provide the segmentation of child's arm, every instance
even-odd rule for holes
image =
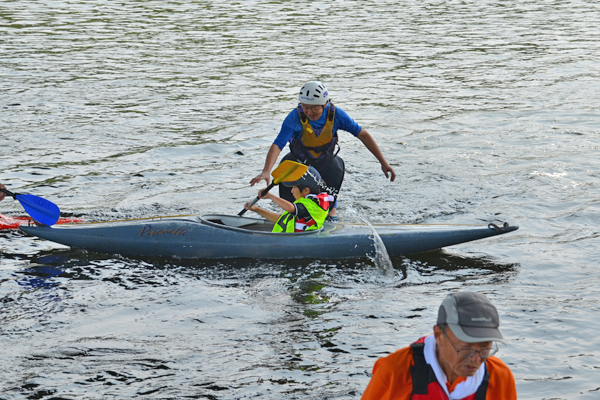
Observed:
[[[261,198],[266,198],[271,200],[275,203],[285,211],[295,214],[296,210],[295,205],[292,203],[273,194],[269,193],[267,193],[267,195]]]
[[[257,213],[269,221],[273,222],[277,222],[280,216],[280,214],[279,214],[265,210],[255,205],[251,206],[253,207],[248,207],[249,203],[250,202],[246,203],[244,208],[253,211]]]

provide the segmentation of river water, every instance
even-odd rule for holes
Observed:
[[[0,6],[0,181],[15,191],[28,192],[53,200],[65,214],[96,220],[195,213],[237,213],[257,192],[247,184],[257,174],[285,115],[295,106],[298,89],[305,81],[319,79],[328,86],[332,99],[373,135],[399,176],[395,182],[386,181],[374,157],[351,135],[341,132],[341,154],[348,166],[338,212],[342,221],[417,223],[500,223],[506,221],[521,228],[508,235],[413,256],[392,258],[393,271],[374,260],[266,262],[260,260],[221,262],[134,259],[74,250],[14,231],[0,233],[0,399],[173,399],[178,398],[359,399],[369,380],[374,361],[430,332],[441,300],[448,292],[468,289],[485,293],[498,308],[507,342],[498,353],[514,372],[520,399],[599,399],[600,387],[599,166],[600,3],[593,1],[352,1],[308,2],[286,1],[131,1],[5,0]],[[0,213],[23,215],[19,202],[8,199],[0,203]]]

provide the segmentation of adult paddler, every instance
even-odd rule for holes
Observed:
[[[357,137],[378,160],[385,175],[391,181],[395,180],[396,175],[393,169],[386,160],[376,142],[370,134],[353,120],[346,112],[339,108],[334,106],[329,98],[328,91],[322,83],[317,81],[309,81],[300,90],[298,107],[290,112],[283,122],[280,132],[269,149],[262,172],[250,181],[251,186],[263,180],[269,184],[271,171],[285,145],[289,142],[290,152],[282,160],[291,160],[310,165],[316,168],[329,189],[329,193],[337,198],[344,176],[345,169],[344,162],[337,154],[336,147],[338,140],[338,130],[346,131]],[[280,184],[279,189],[280,197],[289,201],[294,201],[290,188]],[[337,221],[337,211],[335,207],[329,213],[330,220]]]

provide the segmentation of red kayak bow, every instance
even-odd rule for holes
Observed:
[[[0,230],[17,229],[21,225],[25,225],[29,223],[32,219],[31,217],[21,216],[13,217],[0,214]],[[82,222],[85,221],[79,218],[71,217],[60,217],[56,223],[58,224],[73,223]]]

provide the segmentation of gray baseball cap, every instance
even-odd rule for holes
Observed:
[[[439,309],[438,315],[437,324],[447,324],[458,339],[467,343],[475,343],[491,341],[499,341],[504,343],[502,334],[499,328],[499,317],[496,307],[482,294],[474,292],[460,292],[450,294],[444,299]]]

